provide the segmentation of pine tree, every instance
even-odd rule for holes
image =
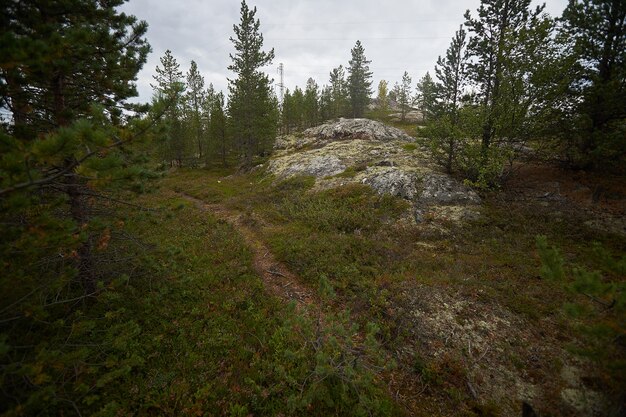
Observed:
[[[336,118],[346,116],[347,114],[349,103],[349,94],[347,82],[345,76],[345,71],[342,65],[331,70],[329,83],[331,91],[332,101],[332,105],[331,118]]]
[[[234,137],[238,142],[243,153],[244,164],[248,166],[252,163],[252,159],[255,154],[262,153],[275,137],[277,125],[277,104],[272,98],[271,85],[269,77],[261,71],[262,67],[271,63],[274,57],[274,50],[263,52],[263,36],[260,32],[260,21],[255,19],[256,8],[250,10],[245,1],[241,2],[241,16],[239,25],[233,25],[235,36],[230,38],[234,45],[236,53],[230,56],[232,64],[227,68],[236,74],[236,79],[229,79],[229,89],[228,112]]]
[[[217,151],[218,146],[215,144],[210,135],[211,112],[213,107],[214,101],[216,98],[216,93],[213,84],[210,82],[208,88],[203,92],[204,98],[201,114],[201,123],[205,138],[205,150],[204,154],[205,164],[209,165],[212,157]]]
[[[11,112],[13,119],[13,133],[21,139],[33,140],[36,134],[46,132],[53,128],[68,125],[77,118],[90,115],[92,103],[98,103],[114,122],[122,116],[122,109],[132,108],[125,100],[136,95],[135,76],[145,63],[150,47],[144,37],[148,27],[144,21],[138,22],[136,17],[116,12],[116,8],[123,4],[124,0],[114,0],[104,3],[85,0],[71,0],[63,2],[46,2],[24,1],[3,3],[2,20],[0,35],[2,42],[2,55],[0,59],[0,104]]]
[[[150,84],[155,91],[155,99],[164,101],[167,110],[165,113],[162,121],[165,125],[166,131],[164,149],[164,158],[172,165],[182,166],[187,153],[187,145],[183,131],[182,115],[181,109],[183,96],[186,88],[183,78],[183,74],[178,63],[169,49],[165,53],[160,59],[161,67],[157,66],[155,70],[157,75],[152,76],[157,84]]]
[[[485,151],[490,147],[495,137],[499,135],[497,131],[497,119],[503,115],[501,103],[503,96],[502,92],[507,76],[507,70],[514,69],[516,64],[511,59],[524,50],[524,46],[521,35],[528,30],[530,25],[538,20],[543,10],[543,6],[537,7],[534,11],[530,11],[531,0],[481,0],[477,18],[473,18],[468,10],[465,15],[465,23],[472,35],[468,43],[468,52],[472,59],[468,62],[468,72],[471,80],[475,82],[478,88],[484,115],[482,138],[482,146]]]
[[[453,38],[444,58],[439,57],[435,68],[438,83],[436,91],[438,95],[437,100],[439,104],[436,114],[427,125],[424,133],[429,139],[428,143],[435,161],[440,164],[450,173],[457,164],[458,155],[461,151],[468,132],[464,132],[460,125],[459,114],[459,108],[465,82],[465,56],[466,34],[461,25]]]
[[[109,319],[87,323],[80,317],[85,308],[96,306],[96,317],[104,317],[107,308],[96,304],[98,295],[115,285],[116,274],[106,269],[111,265],[121,265],[108,249],[109,239],[123,233],[119,219],[111,219],[108,207],[116,201],[107,195],[113,189],[128,189],[143,173],[131,151],[131,143],[137,140],[137,128],[147,132],[148,125],[122,111],[136,109],[125,101],[136,94],[135,81],[150,49],[145,37],[147,24],[119,11],[123,1],[68,0],[64,1],[3,1],[0,29],[0,106],[13,122],[0,125],[0,256],[0,290],[5,307],[0,314],[2,326],[1,346],[2,412],[9,415],[91,414],[97,410],[86,401],[70,401],[66,397],[82,398],[110,383],[104,379],[96,384],[93,375],[99,371],[102,357],[113,357],[112,349],[104,343],[92,348],[88,344],[73,345],[70,341],[77,328],[89,326],[94,344],[106,337],[110,343],[119,332],[111,328]],[[115,369],[119,376],[126,371]]]
[[[205,139],[203,133],[202,118],[202,114],[207,98],[204,89],[204,79],[198,70],[196,62],[192,60],[187,76],[187,93],[185,97],[189,111],[188,120],[190,125],[189,129],[197,150],[197,156],[201,161],[203,157],[203,152],[206,152],[206,148]]]
[[[291,126],[297,130],[299,130],[303,127],[304,123],[304,94],[300,87],[296,86],[293,92],[291,97],[292,105],[291,121]]]
[[[135,17],[119,13],[115,10],[124,1],[99,2],[83,0],[74,0],[63,2],[9,2],[3,10],[3,22],[0,34],[2,40],[0,54],[0,103],[10,111],[13,121],[7,132],[19,143],[26,155],[30,155],[34,146],[43,146],[40,139],[58,129],[68,128],[67,134],[48,140],[48,146],[60,146],[39,151],[40,162],[33,154],[19,176],[2,176],[4,190],[31,189],[52,184],[68,198],[70,216],[79,228],[90,223],[91,206],[85,179],[77,173],[85,159],[93,156],[93,149],[101,149],[106,139],[88,134],[73,138],[70,133],[78,134],[70,128],[79,118],[92,118],[88,123],[104,124],[106,119],[115,123],[121,122],[123,108],[132,109],[124,100],[136,94],[135,77],[145,62],[150,48],[144,37],[147,27],[146,22],[138,22]],[[93,238],[87,231],[85,240],[77,252],[77,267],[86,292],[93,292],[96,286],[92,252]],[[113,146],[114,140],[109,137],[109,145]]]
[[[371,86],[372,82],[372,74],[369,70],[369,65],[371,62],[366,59],[363,46],[358,39],[351,52],[352,59],[349,61],[348,74],[348,87],[351,109],[351,115],[355,118],[362,117],[370,101],[370,97],[372,94]]]
[[[395,82],[393,87],[389,93],[389,100],[397,104],[398,98],[398,96],[400,92],[400,84],[397,82]]]
[[[303,116],[304,122],[305,127],[310,127],[316,125],[319,120],[319,88],[316,82],[310,77],[307,81],[303,101],[303,110],[304,114]]]
[[[429,120],[436,114],[437,104],[437,86],[428,72],[427,72],[423,78],[417,83],[415,101],[422,114],[425,121]]]
[[[221,91],[213,95],[211,102],[210,115],[210,121],[208,133],[211,143],[217,144],[217,147],[222,165],[226,167],[227,165],[228,141],[226,130],[227,123],[226,122],[226,116],[224,110],[224,96]]]
[[[573,104],[576,109],[576,114],[568,124],[576,126],[577,130],[569,132],[569,142],[573,142],[580,153],[575,163],[581,166],[619,166],[626,155],[626,95],[626,18],[626,3],[622,0],[571,0],[562,15],[562,29],[560,38],[576,64],[576,71],[569,81]]]
[[[400,107],[401,121],[404,122],[407,113],[410,107],[412,101],[411,96],[411,88],[412,80],[407,71],[405,71],[403,75],[401,84],[398,89],[397,94],[397,101]]]
[[[439,55],[435,69],[436,76],[439,82],[438,92],[440,101],[443,107],[443,111],[450,116],[453,120],[456,119],[461,98],[466,81],[465,78],[466,54],[466,33],[462,26],[461,26],[453,38],[444,58]]]
[[[319,105],[319,111],[320,121],[323,122],[333,118],[333,107],[332,88],[326,84],[322,89],[320,94]]]

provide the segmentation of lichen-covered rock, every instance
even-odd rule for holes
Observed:
[[[362,183],[369,185],[378,193],[382,195],[387,194],[413,201],[418,194],[416,178],[415,174],[392,166],[391,168],[374,173],[369,168],[367,172],[372,174],[367,176],[362,181]]]
[[[291,165],[286,168],[283,173],[283,176],[308,175],[318,177],[323,177],[335,175],[343,172],[346,168],[346,166],[342,164],[339,158],[331,155],[327,156],[319,156],[297,163]]]
[[[383,141],[400,140],[410,142],[415,140],[401,130],[376,121],[362,118],[352,119],[342,119],[336,121],[330,122],[314,127],[308,129],[303,132],[304,137],[314,137],[319,139],[328,140],[361,139]]]
[[[378,122],[365,119],[342,119],[309,129],[298,135],[286,135],[277,140],[274,154],[268,165],[268,170],[280,179],[298,175],[308,175],[316,177],[315,189],[325,189],[353,183],[367,184],[380,195],[391,195],[410,201],[413,206],[413,219],[419,223],[427,219],[440,219],[461,222],[478,217],[480,199],[475,192],[439,170],[432,163],[427,150],[414,146],[407,146],[407,142],[414,142],[413,138],[401,131]]]
[[[444,205],[459,204],[480,204],[480,198],[473,190],[447,175],[436,173],[426,175],[423,179],[421,186],[422,190],[418,199],[423,203],[428,203]]]
[[[417,110],[413,110],[406,113],[404,117],[404,121],[410,123],[419,123],[424,121],[424,117],[422,112]],[[390,119],[394,121],[402,121],[402,113],[394,113],[389,115]]]

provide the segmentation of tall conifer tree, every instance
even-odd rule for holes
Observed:
[[[412,80],[407,71],[405,71],[403,75],[401,84],[397,92],[397,101],[400,107],[401,119],[403,121],[405,121],[405,117],[410,107],[412,99],[411,98],[411,88]]]
[[[161,67],[156,67],[156,73],[153,77],[157,84],[151,84],[156,93],[156,99],[164,101],[166,108],[163,119],[166,130],[164,149],[164,157],[171,164],[182,166],[187,152],[187,145],[183,131],[182,110],[182,101],[186,86],[184,82],[183,74],[178,63],[172,54],[170,50],[166,50],[164,56],[160,58]]]
[[[527,44],[522,35],[527,34],[533,23],[538,21],[543,11],[544,6],[539,6],[534,10],[530,10],[531,0],[481,0],[477,17],[473,18],[469,10],[465,14],[466,24],[471,34],[468,44],[468,53],[471,58],[468,64],[468,71],[471,78],[476,84],[478,88],[483,112],[482,131],[482,145],[484,152],[490,147],[495,137],[499,136],[497,120],[503,115],[503,94],[507,80],[514,80],[508,75],[524,62],[515,62],[515,58],[524,59],[524,49]],[[516,79],[524,75],[518,73]]]
[[[232,126],[232,133],[240,145],[245,165],[250,165],[255,154],[264,152],[270,146],[269,142],[275,138],[278,120],[277,113],[277,103],[272,98],[271,83],[269,77],[261,71],[262,67],[271,63],[274,57],[274,49],[267,52],[263,51],[263,36],[260,31],[260,21],[255,18],[256,8],[250,9],[244,0],[241,4],[241,15],[239,25],[233,25],[235,36],[230,38],[234,45],[236,52],[230,55],[232,62],[228,69],[236,74],[236,79],[229,79],[229,89],[228,112]]]
[[[574,142],[579,152],[576,164],[580,166],[607,166],[607,162],[613,161],[619,164],[626,155],[626,2],[622,0],[571,0],[561,16],[563,24],[560,38],[567,50],[572,52],[570,56],[575,62],[575,70],[569,81],[572,100],[576,109],[576,113],[568,125],[576,126],[576,130],[569,133],[568,142]]]
[[[351,108],[351,116],[357,118],[362,117],[369,103],[372,92],[371,88],[372,82],[372,73],[369,69],[370,61],[366,59],[363,45],[358,39],[351,52],[352,59],[349,61],[348,74],[348,84]]]
[[[347,82],[346,80],[344,67],[341,65],[338,67],[333,69],[330,74],[329,84],[331,91],[331,100],[332,104],[330,113],[332,118],[342,117],[347,115],[347,109],[349,105],[349,95]]]
[[[204,89],[204,79],[198,70],[197,64],[192,59],[190,68],[187,74],[187,93],[185,98],[187,102],[187,108],[189,112],[187,119],[190,125],[189,131],[197,150],[198,159],[203,159],[203,153],[206,152],[206,145],[203,133],[202,118],[202,114],[207,98]]]

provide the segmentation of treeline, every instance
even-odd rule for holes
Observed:
[[[166,162],[171,166],[195,166],[218,161],[225,165],[232,148],[228,137],[224,93],[215,91],[211,83],[205,89],[205,81],[194,61],[191,62],[189,71],[185,74],[180,70],[180,65],[168,49],[156,69],[155,82],[152,86],[154,91],[151,110],[155,113],[163,112],[163,116],[159,122],[159,134],[156,141],[157,157]]]
[[[284,133],[310,127],[326,120],[342,117],[363,117],[371,100],[372,90],[372,73],[369,69],[370,61],[366,59],[364,47],[358,39],[351,51],[351,57],[346,68],[341,65],[333,69],[330,73],[329,83],[320,88],[312,78],[308,79],[304,91],[296,86],[292,92],[287,89],[283,99],[281,117],[281,125]]]
[[[161,115],[158,125],[159,131],[156,144],[158,158],[169,166],[205,166],[218,163],[224,166],[234,163],[250,166],[255,156],[265,155],[270,152],[277,133],[280,116],[278,100],[271,86],[271,80],[259,69],[271,63],[274,57],[274,51],[263,52],[263,37],[259,30],[260,22],[255,17],[257,8],[251,9],[242,1],[240,23],[234,27],[235,37],[230,37],[237,51],[231,56],[232,62],[228,69],[234,72],[237,77],[229,81],[227,101],[223,92],[215,90],[212,84],[205,88],[205,81],[195,62],[191,61],[190,68],[185,75],[169,49],[162,58],[154,76],[152,113]]]
[[[544,6],[531,8],[531,0],[482,0],[475,16],[469,10],[465,14],[465,22],[456,33],[445,55],[439,58],[436,65],[436,82],[421,87],[423,100],[421,106],[430,122],[423,133],[436,159],[446,170],[459,172],[476,185],[491,186],[498,183],[507,173],[506,165],[522,153],[542,151],[567,163],[569,167],[590,169],[623,169],[626,150],[626,4],[621,0],[570,1],[560,18],[554,20],[544,12]]]

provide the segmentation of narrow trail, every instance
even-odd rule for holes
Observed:
[[[302,282],[301,278],[289,270],[286,265],[277,260],[265,243],[259,238],[256,232],[246,225],[240,214],[234,212],[219,204],[205,202],[188,194],[180,193],[184,198],[193,203],[201,210],[210,213],[233,226],[241,235],[253,254],[253,268],[262,279],[265,286],[269,292],[286,302],[295,302],[298,310],[302,312],[317,313],[321,304],[316,294]]]
[[[233,226],[243,238],[253,255],[253,268],[262,279],[265,287],[269,292],[285,302],[295,302],[297,311],[316,320],[319,326],[325,326],[326,320],[323,308],[324,304],[313,290],[274,256],[271,251],[258,235],[245,221],[241,214],[233,211],[218,203],[208,203],[191,195],[184,193],[178,193],[185,199],[195,204],[198,209],[209,213]],[[404,367],[400,366],[393,370],[385,372],[379,375],[384,381],[390,394],[405,410],[408,415],[417,417],[437,415],[442,416],[450,415],[432,402],[432,398],[423,395],[425,388],[424,384],[416,378],[414,374]],[[361,330],[355,337],[362,342],[366,337]]]

